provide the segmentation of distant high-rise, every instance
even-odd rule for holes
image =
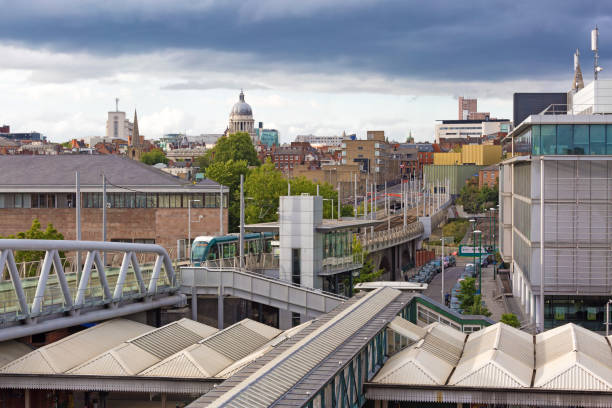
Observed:
[[[127,141],[131,139],[133,132],[133,124],[126,117],[126,113],[118,110],[118,99],[116,99],[116,110],[108,112],[107,124],[106,127],[106,137],[109,139],[122,139]]]
[[[460,96],[458,99],[458,120],[465,120],[469,119],[470,113],[477,112],[477,99],[468,99]]]

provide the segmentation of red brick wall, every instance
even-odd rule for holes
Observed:
[[[188,238],[188,208],[129,209],[111,209],[107,209],[107,240],[116,239],[154,239],[156,243],[168,248],[176,248],[176,240]],[[34,218],[38,218],[43,228],[50,222],[67,239],[76,239],[75,224],[76,213],[75,209],[29,209],[0,209],[0,236],[5,236],[29,229]],[[219,208],[191,208],[191,232],[192,238],[199,235],[218,235],[219,229]],[[82,221],[81,228],[83,240],[102,240],[102,209],[81,209]],[[224,232],[227,233],[227,209],[224,209]],[[204,216],[200,221],[199,215]]]

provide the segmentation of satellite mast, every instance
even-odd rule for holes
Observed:
[[[598,63],[599,56],[598,55],[598,43],[599,31],[597,25],[596,28],[591,31],[591,49],[594,53],[594,80],[598,80],[598,73],[604,69],[600,67]]]

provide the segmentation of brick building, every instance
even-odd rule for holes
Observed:
[[[258,154],[259,159],[263,162],[270,159],[277,169],[281,171],[287,176],[292,176],[294,169],[300,167],[309,170],[315,170],[320,168],[320,158],[322,155],[319,151],[306,142],[292,142],[290,146],[284,146],[280,147],[274,146],[260,150]]]
[[[0,236],[5,236],[29,229],[34,218],[38,218],[43,227],[50,222],[67,239],[76,239],[76,213],[75,172],[79,172],[81,188],[81,227],[83,240],[102,240],[102,173],[107,178],[107,240],[112,241],[157,243],[167,248],[176,248],[178,240],[185,240],[188,235],[188,206],[191,199],[191,230],[192,238],[199,235],[219,235],[220,189],[223,189],[224,202],[223,217],[224,231],[227,231],[227,196],[229,189],[209,180],[193,184],[164,173],[151,166],[115,155],[61,155],[57,156],[0,156],[0,218]]]
[[[499,177],[499,164],[495,164],[483,168],[479,170],[479,189],[486,185],[492,189],[495,185]]]

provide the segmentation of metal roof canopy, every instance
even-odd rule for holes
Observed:
[[[72,375],[68,374],[0,374],[0,389],[28,389],[51,390],[86,391],[129,392],[139,392],[156,393],[163,392],[173,394],[201,394],[213,389],[216,384],[221,383],[224,379],[216,378],[181,378],[129,376]]]
[[[339,220],[341,221],[336,220],[324,219],[321,224],[315,225],[314,229],[318,232],[324,233],[342,229],[353,228],[358,228],[375,226],[387,221],[382,219],[380,220],[355,219]],[[276,221],[274,222],[260,223],[244,225],[246,230],[258,232],[278,232],[280,228],[280,222]]]
[[[212,406],[264,407],[289,403],[295,406],[302,405],[348,364],[363,347],[392,320],[407,303],[412,295],[387,288],[382,288],[347,302],[336,315],[321,325],[311,324],[312,331],[303,330],[309,334],[293,343],[263,365],[248,371],[239,381],[227,381],[231,385],[218,387],[212,394],[192,403],[191,407]],[[312,390],[305,394],[304,389]]]
[[[373,282],[367,282],[359,283],[355,285],[355,289],[364,290],[368,291],[383,287],[389,287],[397,290],[404,291],[422,291],[427,289],[428,284],[424,283],[411,282],[395,281],[375,281]]]
[[[367,400],[424,402],[477,404],[512,406],[516,405],[540,407],[545,406],[573,407],[577,406],[586,407],[612,407],[612,393],[595,391],[557,390],[535,389],[517,389],[469,387],[438,385],[428,386],[429,385],[382,384],[366,382],[364,386]]]

